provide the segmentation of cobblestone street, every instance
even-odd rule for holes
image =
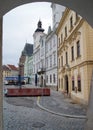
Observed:
[[[69,118],[53,114],[49,112],[45,111],[41,109],[37,106],[37,97],[4,97],[4,106],[3,110],[4,116],[4,130],[84,130],[85,119],[71,118]],[[86,110],[77,104],[72,104],[66,99],[67,100],[63,100],[63,107],[61,103],[59,102],[63,99],[65,99],[61,97],[60,93],[56,92],[52,92],[52,95],[49,97],[45,97],[41,98],[40,103],[44,107],[48,107],[46,108],[56,112],[63,113],[72,114],[81,115],[85,115]],[[61,100],[58,99],[60,98]],[[51,104],[50,102],[51,100]]]

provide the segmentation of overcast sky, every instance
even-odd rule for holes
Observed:
[[[48,26],[52,25],[52,14],[51,3],[44,3],[39,2],[41,3],[33,3],[20,6],[12,10],[6,14],[3,18],[3,64],[13,64],[17,66],[19,61],[19,58],[26,42],[33,44],[33,34],[36,28],[37,28],[37,24],[39,20],[39,18],[42,22],[42,26],[45,30],[45,31],[47,34]]]

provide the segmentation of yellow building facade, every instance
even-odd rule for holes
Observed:
[[[67,8],[66,8],[64,12],[56,32],[58,39],[58,89],[63,92],[68,94],[74,101],[85,104],[88,103],[89,93],[91,80],[92,76],[93,66],[93,30],[88,24],[86,21],[82,19],[83,18],[73,11]]]

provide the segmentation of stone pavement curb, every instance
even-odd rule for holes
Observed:
[[[41,109],[56,115],[69,118],[82,119],[86,119],[86,116],[80,115],[82,116],[72,115],[71,115],[60,113],[55,112],[48,109],[44,107],[40,104],[40,97],[38,97],[37,100],[37,104],[40,109],[41,107]]]

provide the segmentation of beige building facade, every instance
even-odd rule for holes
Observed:
[[[62,18],[57,29],[56,33],[58,37],[58,89],[64,93],[67,93],[71,98],[77,102],[85,104],[88,103],[89,93],[91,80],[92,76],[93,64],[93,29],[89,26],[87,22],[82,19],[83,18],[73,11],[67,8],[65,10]]]

